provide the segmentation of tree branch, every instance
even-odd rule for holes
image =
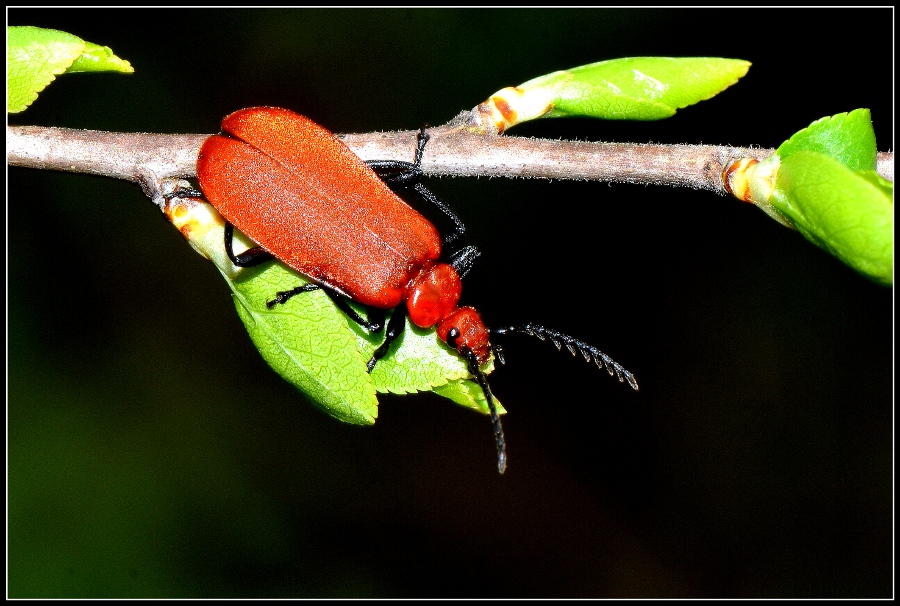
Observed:
[[[473,134],[455,121],[428,131],[431,136],[422,166],[425,174],[435,176],[521,177],[588,180],[681,186],[725,193],[721,173],[731,162],[743,157],[762,159],[774,153],[771,149],[700,145],[667,145],[565,141]],[[168,178],[190,178],[196,176],[196,157],[207,134],[172,134],[122,133],[35,126],[7,126],[7,153],[8,165],[106,176],[140,183],[149,196],[159,191],[159,181]],[[363,159],[412,160],[417,130],[343,135],[341,139]],[[893,152],[878,153],[878,173],[893,181]]]

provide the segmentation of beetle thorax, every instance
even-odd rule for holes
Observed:
[[[470,350],[475,354],[480,364],[486,361],[490,354],[489,333],[476,310],[470,307],[458,307],[462,287],[460,278],[457,272],[452,266],[442,263],[428,262],[410,283],[407,289],[406,299],[410,320],[419,327],[430,328],[437,325],[437,334],[443,341],[448,342],[448,335],[452,335],[452,343],[448,343],[459,351]]]
[[[407,288],[406,300],[410,319],[416,325],[423,328],[430,328],[446,318],[456,309],[461,293],[462,287],[460,277],[454,268],[447,264],[428,261],[412,280]]]

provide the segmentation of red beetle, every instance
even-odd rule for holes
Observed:
[[[597,349],[572,337],[535,325],[488,330],[473,307],[460,307],[461,278],[478,254],[472,246],[459,251],[447,264],[439,261],[443,244],[437,228],[393,192],[389,185],[411,187],[450,216],[458,227],[447,243],[465,230],[454,214],[417,181],[422,177],[420,162],[427,135],[420,133],[414,163],[383,161],[364,162],[330,132],[297,113],[281,108],[257,107],[237,111],[222,120],[222,133],[205,140],[197,161],[198,178],[204,197],[227,219],[225,246],[231,261],[240,266],[253,265],[273,257],[312,279],[316,283],[277,295],[270,306],[301,292],[322,288],[355,320],[370,330],[380,331],[383,322],[364,320],[343,301],[343,296],[380,310],[396,308],[388,324],[385,340],[368,363],[369,370],[386,354],[390,343],[401,333],[406,313],[419,328],[436,328],[438,336],[467,360],[470,371],[481,387],[489,404],[498,450],[498,468],[503,473],[507,460],[502,428],[488,383],[480,368],[495,350],[489,335],[517,332],[550,338],[559,349],[564,343],[573,354],[577,351],[637,389],[634,376]],[[232,252],[232,224],[260,246],[237,256]],[[373,169],[389,173],[382,178]],[[197,195],[195,191],[175,195]]]

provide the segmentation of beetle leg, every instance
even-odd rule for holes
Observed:
[[[338,308],[342,311],[355,322],[371,333],[380,333],[384,325],[384,315],[383,310],[370,309],[370,318],[368,321],[359,314],[348,304],[346,299],[337,293],[327,288],[323,288]]]
[[[326,290],[317,284],[307,284],[293,288],[288,291],[281,291],[277,292],[273,300],[267,301],[266,305],[269,309],[273,308],[276,304],[284,304],[293,297],[299,294],[316,290]]]
[[[306,292],[310,292],[316,290],[321,290],[330,297],[334,304],[346,315],[369,332],[374,333],[379,333],[382,329],[384,325],[384,318],[383,314],[379,316],[376,310],[372,312],[375,319],[368,320],[364,318],[351,307],[343,296],[328,287],[319,284],[312,283],[300,286],[291,290],[277,292],[274,299],[266,303],[269,310],[277,304],[283,304],[296,295]]]
[[[420,182],[422,175],[421,170],[417,165],[405,162],[387,160],[377,161],[372,160],[365,163],[393,190],[412,188],[420,197],[438,209],[454,223],[455,230],[443,238],[444,244],[448,244],[462,236],[465,232],[465,226],[452,209]],[[381,171],[388,173],[383,175]],[[389,171],[401,171],[392,173]]]
[[[234,227],[230,222],[226,222],[224,234],[224,243],[226,253],[233,264],[238,267],[251,267],[272,259],[272,255],[258,246],[248,249],[239,255],[235,255],[233,249],[233,235]]]
[[[178,187],[178,188],[163,195],[164,198],[168,200],[174,198],[203,198],[202,192],[189,187]]]
[[[417,137],[417,147],[413,163],[390,160],[370,160],[364,162],[393,190],[411,188],[421,197],[444,213],[455,224],[455,230],[443,238],[443,244],[449,244],[465,234],[465,226],[452,209],[441,200],[420,182],[423,175],[421,168],[421,162],[425,146],[429,138],[423,126]]]
[[[474,262],[481,254],[479,250],[474,246],[466,246],[453,253],[448,262],[457,272],[460,278],[464,278],[469,272]]]
[[[294,296],[301,293],[316,290],[322,290],[330,297],[337,307],[353,320],[368,331],[374,333],[380,332],[384,324],[383,317],[374,321],[366,320],[355,311],[341,295],[331,289],[318,284],[307,284],[288,291],[277,292],[274,299],[265,303],[270,310],[275,304],[284,304]],[[239,267],[251,267],[272,259],[272,255],[259,246],[249,249],[240,255],[235,255],[233,251],[233,225],[226,221],[225,230],[225,246],[226,252],[233,264]]]
[[[391,344],[402,332],[405,327],[406,309],[402,306],[397,306],[394,310],[388,322],[385,334],[385,340],[373,354],[367,365],[367,372],[371,372],[378,360],[382,358],[387,354]]]
[[[272,255],[259,246],[248,249],[239,255],[235,255],[233,249],[233,237],[234,227],[231,223],[226,221],[224,232],[224,244],[226,253],[231,261],[235,266],[244,268],[251,267],[272,259]],[[183,187],[175,190],[164,195],[165,199],[180,198],[203,198],[202,192],[188,187]]]
[[[419,166],[415,164],[403,161],[387,160],[368,160],[364,162],[390,187],[405,188],[417,182],[422,178],[423,174]]]
[[[388,186],[407,186],[419,182],[423,176],[421,165],[425,145],[430,138],[423,126],[417,136],[417,146],[413,163],[393,160],[370,160],[365,162]]]
[[[463,235],[466,229],[461,220],[452,210],[452,209],[438,198],[427,188],[420,182],[413,186],[414,191],[427,201],[443,212],[455,225],[455,231],[442,238],[444,244],[448,244],[454,241]]]
[[[491,350],[495,358],[501,365],[505,365],[505,354],[504,349],[501,344],[493,343],[491,345]]]

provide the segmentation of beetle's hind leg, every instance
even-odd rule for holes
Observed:
[[[367,372],[371,372],[378,360],[384,357],[388,352],[391,344],[398,338],[405,328],[406,310],[405,306],[402,305],[395,308],[388,322],[385,334],[385,339],[367,363]]]
[[[233,248],[234,234],[234,226],[226,220],[224,230],[224,246],[226,253],[230,260],[235,266],[244,268],[251,267],[260,264],[273,258],[271,254],[266,251],[259,246],[256,246],[246,250],[239,255],[235,255]],[[190,187],[176,187],[176,189],[164,195],[165,199],[180,198],[193,198],[204,199],[203,193]]]
[[[233,248],[234,233],[234,227],[230,222],[226,222],[224,232],[224,244],[226,253],[233,264],[238,267],[246,268],[255,266],[272,259],[272,255],[259,246],[248,249],[239,255],[235,255]]]
[[[300,286],[288,291],[278,292],[273,300],[267,302],[267,307],[271,309],[277,304],[283,304],[295,295],[316,290],[321,290],[330,297],[336,306],[350,318],[369,332],[375,334],[380,333],[385,324],[385,310],[378,308],[369,308],[369,320],[365,319],[354,309],[350,306],[346,298],[328,287],[319,284],[312,283]],[[367,363],[367,372],[371,372],[378,360],[386,356],[392,343],[398,338],[405,328],[406,308],[402,305],[395,308],[387,325],[384,340]]]
[[[274,299],[266,302],[267,308],[271,309],[277,304],[284,304],[293,297],[299,294],[316,290],[321,290],[329,296],[338,308],[354,321],[368,331],[374,333],[380,333],[384,325],[384,314],[382,310],[373,311],[370,315],[375,319],[365,319],[350,306],[344,297],[332,289],[319,284],[311,283],[286,291],[280,291],[276,293]],[[247,250],[239,255],[235,255],[233,251],[233,226],[230,222],[225,224],[225,250],[232,263],[239,267],[251,267],[273,259],[271,254],[258,246]]]
[[[302,293],[321,289],[345,315],[371,333],[380,333],[384,325],[384,310],[370,309],[370,319],[363,318],[347,301],[347,299],[332,289],[320,284],[310,283],[295,288],[288,291],[277,292],[273,300],[267,301],[266,305],[270,309],[279,304],[283,304],[295,296]]]

